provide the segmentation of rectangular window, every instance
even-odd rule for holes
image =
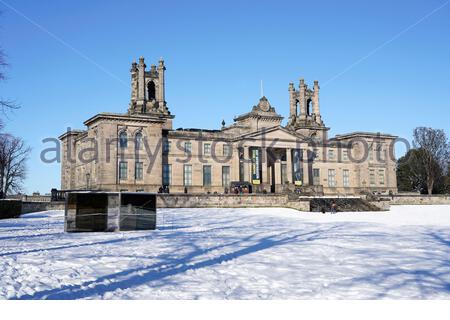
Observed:
[[[142,150],[143,148],[143,138],[142,133],[138,132],[135,136],[135,149],[138,150]]]
[[[343,149],[342,152],[342,159],[343,161],[347,161],[349,160],[348,155],[348,149]]]
[[[336,187],[336,182],[335,178],[336,174],[335,169],[328,169],[328,186],[331,187]]]
[[[168,154],[170,152],[171,146],[171,141],[169,141],[166,137],[163,141],[163,150],[164,154]]]
[[[328,159],[330,160],[334,160],[334,150],[330,149],[328,151]]]
[[[227,187],[229,186],[230,182],[230,167],[228,166],[223,166],[222,169],[222,186]]]
[[[384,162],[386,159],[386,150],[384,150],[380,148],[379,155],[379,157],[380,161]]]
[[[141,162],[136,162],[135,165],[135,179],[138,180],[142,180],[143,178],[143,163]]]
[[[127,178],[127,162],[120,162],[119,165],[119,179],[122,180],[126,180]]]
[[[371,169],[369,172],[369,181],[371,186],[375,186],[375,170]]]
[[[223,146],[223,156],[230,156],[231,154],[231,146],[226,144],[224,145]]]
[[[319,151],[320,153],[319,149],[315,148],[313,151],[314,155],[313,158],[316,160],[320,159],[319,158]]]
[[[385,183],[385,171],[382,169],[380,169],[379,172],[379,183],[380,185],[384,185]]]
[[[316,168],[313,168],[313,185],[320,185],[320,169]]]
[[[191,186],[192,184],[192,165],[184,165],[184,186]]]
[[[171,185],[171,165],[169,164],[164,164],[163,167],[163,185],[166,186]]]
[[[207,165],[203,166],[203,186],[211,186],[211,167],[210,165]]]
[[[192,146],[191,142],[185,142],[184,147],[184,152],[187,153],[191,153],[192,151]]]
[[[211,153],[211,144],[207,143],[208,144],[204,144],[203,149],[203,154],[206,155],[210,155]]]
[[[122,132],[121,134],[120,132],[119,138],[119,142],[120,148],[125,149],[126,149],[128,144],[128,140],[126,132]]]
[[[343,172],[343,186],[346,187],[350,187],[349,175],[349,171],[348,169],[344,169]]]

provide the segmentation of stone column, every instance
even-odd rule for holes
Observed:
[[[306,86],[304,82],[304,79],[300,79],[299,96],[300,114],[300,118],[301,120],[305,120],[306,118],[306,110],[307,112],[306,100],[305,96],[306,92]]]
[[[240,170],[239,161],[239,150],[237,146],[233,149],[232,167],[231,171],[232,181],[239,181],[239,168]]]
[[[314,86],[313,105],[313,112],[316,116],[316,122],[320,124],[321,122],[320,110],[319,101],[319,87],[318,82],[316,79],[314,82]]]
[[[281,182],[282,184],[281,177],[281,161],[279,158],[275,161],[274,165],[275,179],[275,192],[280,192],[281,190]]]
[[[267,171],[267,151],[266,147],[262,147],[261,150],[261,164],[262,172],[261,183],[263,184],[267,184],[268,180]]]
[[[138,83],[137,79],[138,75],[138,69],[137,64],[133,59],[132,65],[130,70],[131,76],[131,100],[134,101],[136,100],[138,91]]]
[[[309,185],[309,177],[308,158],[308,151],[307,149],[303,149],[303,156],[302,160],[303,172],[303,185],[305,185],[305,186]]]
[[[290,148],[287,148],[286,151],[286,170],[287,182],[288,180],[291,185],[293,183],[292,164],[292,153]]]
[[[159,61],[158,70],[159,84],[158,101],[161,108],[164,104],[165,100],[165,77],[164,75],[166,68],[165,68],[163,59],[161,58]]]
[[[289,84],[289,90],[290,108],[290,119],[292,119],[296,117],[297,115],[296,105],[295,92],[294,84],[292,82],[290,83]]]
[[[244,168],[244,172],[243,177],[244,175],[244,181],[246,181],[251,182],[250,177],[251,167],[251,163],[249,160],[249,149],[248,145],[243,147],[244,151],[243,159],[244,163],[243,168]]]
[[[145,68],[146,66],[144,62],[144,57],[141,56],[139,59],[138,74],[138,100],[145,100]]]

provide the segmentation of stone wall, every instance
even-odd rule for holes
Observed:
[[[157,199],[158,208],[181,208],[185,207],[192,208],[219,207],[226,207],[230,208],[243,207],[283,207],[292,208],[301,211],[310,211],[310,204],[308,199],[302,200],[289,200],[287,195],[267,194],[231,195],[207,195],[201,194],[197,195],[177,194],[163,194],[158,196],[158,201]]]
[[[450,205],[450,195],[430,195],[432,196],[424,195],[396,195],[390,198],[390,205]]]
[[[219,208],[223,207],[227,208],[258,207],[282,207],[295,209],[301,211],[310,211],[310,200],[315,197],[290,197],[286,194],[258,194],[238,195],[226,194],[219,195],[209,194],[157,194],[157,208]],[[421,195],[406,195],[384,198],[379,201],[367,201],[372,205],[376,206],[381,210],[389,210],[390,205],[450,205],[450,195],[435,195],[431,196]],[[63,200],[58,202],[23,202],[22,213],[26,213],[50,210],[65,210],[65,204]]]
[[[368,201],[368,203],[376,207],[381,211],[389,211],[390,209],[390,201],[387,201],[383,200],[381,201]]]
[[[22,202],[22,214],[35,212],[53,210],[64,210],[65,208],[65,202],[63,201],[59,201],[57,202]]]

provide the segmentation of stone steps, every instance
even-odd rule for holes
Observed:
[[[334,200],[337,206],[337,211],[343,211],[341,212],[350,211],[381,211],[380,208],[363,199],[359,198],[315,198],[310,200],[310,211],[315,212],[321,212],[323,208],[327,212],[331,211],[331,205]]]

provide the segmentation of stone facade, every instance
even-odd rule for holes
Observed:
[[[291,82],[288,88],[290,100],[290,115],[286,126],[281,125],[283,118],[264,96],[250,111],[235,118],[232,124],[216,130],[200,129],[173,129],[173,117],[165,100],[165,66],[163,60],[147,69],[142,56],[138,63],[133,62],[131,68],[131,99],[127,114],[100,113],[85,121],[86,130],[71,130],[60,136],[62,148],[61,188],[65,190],[145,191],[154,192],[167,185],[171,193],[201,193],[212,192],[223,193],[229,191],[231,182],[246,182],[253,186],[253,192],[279,193],[299,188],[302,192],[344,195],[353,195],[366,192],[397,193],[393,143],[397,137],[387,134],[360,132],[341,135],[328,139],[328,130],[321,116],[319,101],[319,85],[316,80],[311,91],[302,78],[297,90]]]

